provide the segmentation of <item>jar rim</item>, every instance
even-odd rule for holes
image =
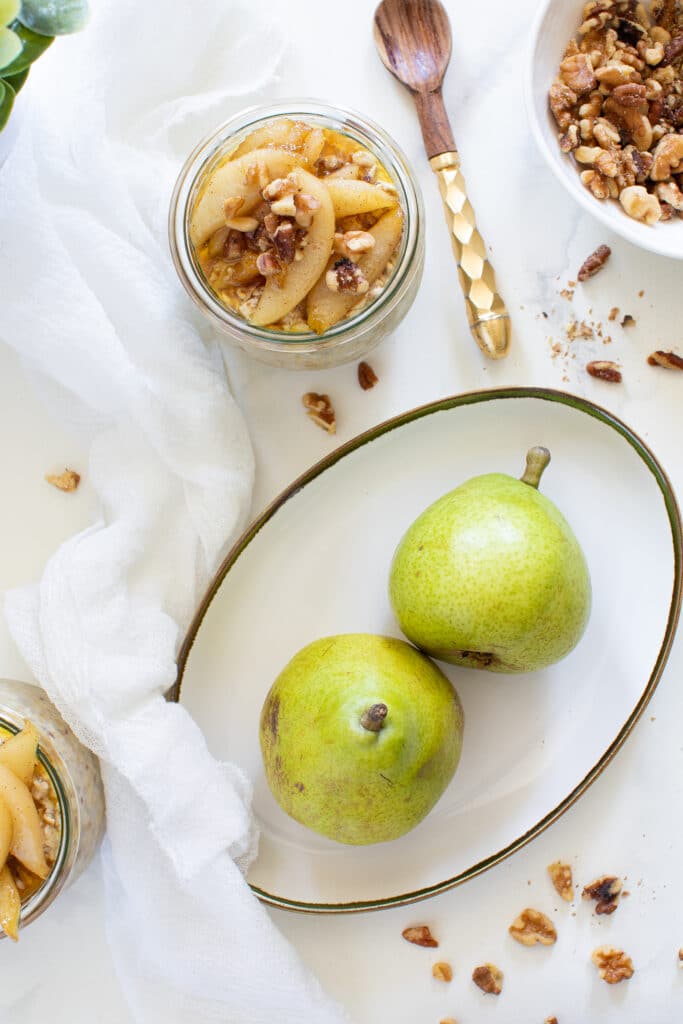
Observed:
[[[188,294],[218,328],[259,349],[281,352],[320,352],[337,346],[360,331],[371,330],[400,299],[409,281],[412,264],[419,246],[424,217],[421,193],[405,154],[386,131],[365,115],[352,109],[307,98],[292,98],[265,105],[253,105],[242,110],[206,135],[190,153],[179,174],[171,197],[168,225],[170,249],[177,273]],[[189,213],[202,176],[208,165],[222,155],[231,141],[254,130],[260,124],[285,116],[304,119],[308,117],[333,122],[333,126],[374,151],[399,187],[399,199],[405,214],[405,224],[399,256],[388,280],[379,295],[353,315],[344,319],[320,335],[313,332],[289,332],[253,325],[221,303],[207,285],[197,267],[189,237]]]

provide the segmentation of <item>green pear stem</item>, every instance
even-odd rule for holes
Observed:
[[[547,448],[540,446],[534,446],[527,452],[525,472],[521,478],[521,482],[537,489],[539,485],[542,475],[551,460],[551,455]]]
[[[379,732],[383,726],[388,710],[387,705],[382,703],[378,703],[366,709],[361,717],[360,722],[361,726],[368,731]]]

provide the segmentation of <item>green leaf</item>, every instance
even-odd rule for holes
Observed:
[[[89,9],[87,0],[22,0],[20,13],[18,17],[23,24],[35,32],[48,36],[70,34],[78,31],[86,26],[89,16]]]
[[[17,74],[10,76],[2,76],[1,80],[5,80],[7,84],[10,86],[17,95],[23,87],[29,75],[29,68],[26,68],[25,70]]]
[[[22,43],[18,35],[12,29],[5,27],[0,27],[0,70],[12,64],[22,54]]]
[[[9,118],[15,98],[15,94],[13,88],[6,82],[0,79],[0,132],[4,129]]]
[[[53,38],[38,34],[15,21],[12,28],[21,41],[23,48],[22,52],[9,65],[2,69],[2,76],[5,78],[22,72],[32,64],[53,42]]]
[[[18,17],[20,9],[20,0],[0,0],[0,25],[4,26],[8,25]]]

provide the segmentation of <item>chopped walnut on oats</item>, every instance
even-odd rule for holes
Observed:
[[[620,893],[622,889],[622,881],[615,876],[603,876],[584,887],[582,894],[583,898],[596,901],[595,913],[599,915],[611,914],[616,910]]]
[[[599,976],[609,984],[615,984],[631,978],[634,973],[633,961],[624,952],[610,946],[605,945],[594,950],[591,956],[592,961],[598,969]]]
[[[427,925],[421,925],[419,926],[411,926],[403,930],[402,937],[407,941],[413,944],[430,948],[437,948],[439,944],[437,940],[432,935],[430,929]]]
[[[302,399],[303,404],[307,411],[308,417],[317,425],[331,434],[336,433],[336,418],[334,410],[328,395],[310,392],[305,394]]]
[[[565,862],[557,861],[550,864],[547,869],[553,885],[555,889],[562,899],[567,902],[571,902],[574,898],[574,891],[572,869],[570,865]]]
[[[472,980],[484,993],[489,994],[498,995],[502,992],[503,976],[503,972],[494,965],[490,963],[485,964],[475,968],[472,974]]]
[[[80,474],[68,468],[61,474],[48,474],[45,478],[48,483],[60,490],[66,492],[73,492],[78,488],[81,478]]]
[[[336,293],[351,293],[361,295],[368,291],[369,283],[358,264],[347,257],[342,257],[333,263],[332,267],[326,272],[325,282],[329,290]]]
[[[557,932],[552,922],[546,915],[539,911],[531,908],[527,908],[513,921],[508,930],[511,937],[521,944],[527,946],[532,946],[537,944],[546,945],[553,945],[557,939]]]

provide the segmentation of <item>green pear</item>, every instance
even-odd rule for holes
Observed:
[[[402,640],[368,634],[349,634],[319,639],[299,651],[278,676],[265,699],[260,720],[260,740],[267,781],[276,800],[289,815],[312,830],[339,842],[358,845],[394,840],[416,826],[434,806],[453,776],[461,754],[463,715],[459,699],[449,680],[426,656]]]
[[[571,529],[555,505],[536,489],[551,454],[539,446],[528,451],[526,471],[520,480],[497,472],[472,478],[428,507],[409,528],[396,549],[390,572],[389,590],[391,603],[405,636],[433,657],[455,664],[503,673],[528,672],[551,665],[566,656],[580,640],[590,615],[591,583],[584,555]]]

